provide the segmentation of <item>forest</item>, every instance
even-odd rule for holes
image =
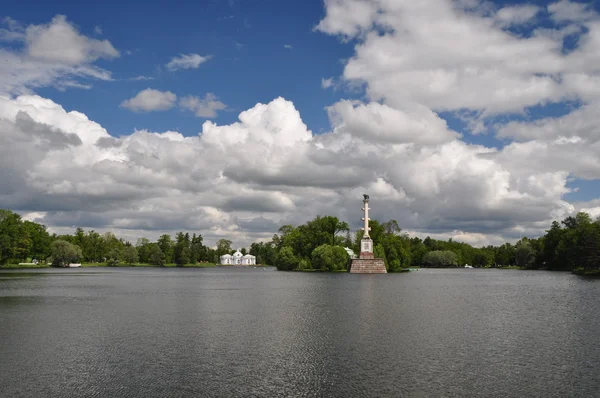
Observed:
[[[502,245],[477,248],[465,243],[413,237],[403,232],[396,220],[381,222],[373,219],[370,223],[375,255],[384,259],[389,272],[398,272],[410,267],[461,267],[467,264],[477,267],[507,267],[512,266],[528,269],[595,271],[600,270],[600,220],[592,220],[589,214],[580,212],[561,221],[554,221],[544,235],[538,238],[522,238],[516,244],[506,243]],[[20,215],[11,211],[0,209],[0,266],[27,262],[35,259],[41,263],[59,267],[72,262],[94,263],[111,266],[147,264],[157,266],[172,264],[180,266],[217,263],[220,255],[233,252],[231,240],[221,239],[213,248],[204,245],[202,234],[179,232],[173,237],[164,233],[155,242],[141,237],[134,243],[122,239],[109,232],[101,234],[93,230],[85,231],[78,227],[72,234],[58,235],[49,233],[44,225],[22,219]],[[345,247],[358,253],[363,230],[352,233],[347,223],[332,216],[319,216],[300,226],[285,225],[268,241],[252,243],[248,249],[241,249],[243,255],[247,252],[256,256],[258,264],[275,266],[280,270],[346,271],[350,262]]]

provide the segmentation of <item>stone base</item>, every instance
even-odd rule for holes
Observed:
[[[352,259],[349,273],[374,274],[383,274],[387,273],[385,266],[384,260],[379,258],[356,258]]]

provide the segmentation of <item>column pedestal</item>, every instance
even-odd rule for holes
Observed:
[[[361,240],[361,250],[359,258],[352,259],[349,273],[374,274],[383,274],[387,273],[384,260],[380,258],[375,258],[373,251],[373,242],[370,237],[366,237]]]

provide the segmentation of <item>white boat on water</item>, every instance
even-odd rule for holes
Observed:
[[[467,264],[463,267],[466,268],[473,268],[473,267]]]
[[[81,263],[71,263],[67,266],[70,268],[81,267]]]

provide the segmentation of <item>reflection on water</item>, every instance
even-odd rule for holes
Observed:
[[[600,387],[600,360],[599,337],[600,283],[561,273],[496,270],[423,270],[406,274],[368,275],[264,272],[260,269],[120,269],[104,270],[31,270],[16,278],[0,271],[0,389],[3,397],[127,396],[132,397],[196,396],[516,396],[595,396]]]

